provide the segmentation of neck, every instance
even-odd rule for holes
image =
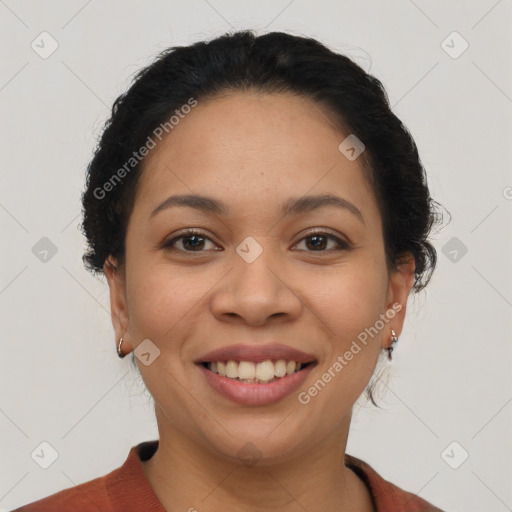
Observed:
[[[312,448],[295,459],[273,464],[257,461],[252,465],[233,461],[213,453],[171,426],[165,429],[159,420],[160,439],[158,449],[150,460],[142,462],[143,470],[158,499],[166,510],[178,510],[208,512],[218,511],[257,512],[275,508],[284,512],[296,511],[300,509],[343,512],[356,510],[374,512],[369,492],[365,485],[353,471],[345,466],[344,457],[350,421],[349,417],[319,445]]]

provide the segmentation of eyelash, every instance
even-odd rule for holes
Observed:
[[[178,249],[172,246],[179,240],[193,236],[197,236],[213,242],[210,238],[206,236],[200,231],[193,228],[188,228],[185,232],[174,238],[168,241],[163,243],[162,248],[173,251],[180,251],[186,253],[198,253],[205,252],[204,250],[196,251],[190,251]],[[322,235],[336,242],[339,247],[335,249],[322,250],[318,251],[305,251],[308,252],[316,252],[323,253],[321,252],[342,251],[350,250],[351,246],[346,242],[328,232],[318,229],[310,232],[297,243],[299,243],[308,238],[318,235]]]

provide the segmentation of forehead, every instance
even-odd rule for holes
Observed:
[[[335,125],[329,112],[320,105],[306,98],[290,94],[267,94],[252,92],[230,92],[198,103],[146,157],[143,174],[139,186],[137,203],[146,210],[157,205],[172,193],[197,193],[217,197],[227,203],[243,206],[244,210],[264,200],[270,208],[272,201],[281,203],[283,198],[313,194],[335,193],[367,210],[375,207],[373,194],[364,176],[362,158],[350,162],[337,148],[347,135]]]

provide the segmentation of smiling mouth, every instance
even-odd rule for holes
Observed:
[[[255,383],[266,384],[280,380],[288,376],[302,371],[311,366],[316,365],[316,361],[312,361],[305,363],[289,360],[279,359],[281,360],[268,360],[257,363],[249,361],[236,361],[232,360],[226,361],[202,362],[200,364],[208,370],[229,379],[243,383]]]

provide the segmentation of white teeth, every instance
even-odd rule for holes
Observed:
[[[277,360],[275,364],[275,376],[278,377],[284,377],[287,373],[287,368],[286,361],[284,360]]]
[[[233,378],[238,378],[238,364],[234,361],[229,361],[227,362],[226,367],[226,377]]]
[[[275,369],[274,368],[274,364],[269,360],[258,363],[256,366],[256,373],[255,375],[256,379],[263,381],[268,381],[274,378]]]
[[[254,363],[245,361],[241,361],[238,366],[238,377],[241,379],[254,379],[256,374],[256,369]]]
[[[243,381],[254,382],[268,382],[294,373],[300,370],[303,365],[299,362],[280,359],[276,361],[268,360],[256,364],[249,361],[242,361],[238,362],[233,360],[212,362],[208,363],[208,369],[215,373],[226,377]]]

